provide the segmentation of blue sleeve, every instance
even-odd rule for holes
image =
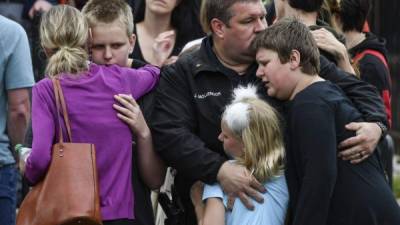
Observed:
[[[5,58],[4,71],[4,79],[5,89],[8,90],[22,88],[28,88],[32,87],[34,83],[34,79],[31,59],[29,46],[27,36],[25,32],[22,27],[18,24],[11,21],[6,21],[1,23],[2,28],[0,29],[0,33],[5,31],[5,35],[1,35],[0,48],[2,51],[0,58]]]
[[[218,183],[211,185],[205,184],[202,199],[203,201],[209,198],[220,198],[223,202],[224,206],[227,207],[227,198],[223,191],[221,187]]]

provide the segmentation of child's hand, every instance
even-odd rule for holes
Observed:
[[[139,106],[136,101],[135,101],[131,95],[121,94],[119,94],[114,96],[115,100],[119,102],[122,106],[121,106],[117,104],[113,104],[113,108],[118,111],[117,116],[123,121],[127,124],[128,124],[134,134],[139,138],[148,137],[146,136],[150,135],[150,131],[144,118]]]

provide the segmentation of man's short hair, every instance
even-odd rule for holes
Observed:
[[[211,20],[215,18],[218,19],[228,26],[229,26],[229,22],[232,17],[234,16],[231,10],[231,7],[236,3],[241,2],[239,3],[254,2],[258,2],[261,0],[203,0],[201,7],[200,18],[201,23],[203,30],[207,33],[208,33],[212,32],[211,27]]]
[[[343,32],[355,30],[359,31],[357,32],[362,32],[365,21],[366,20],[368,15],[371,8],[371,1],[369,0],[341,0],[340,2],[339,11],[339,15],[342,25]]]
[[[311,75],[318,74],[320,63],[320,54],[316,43],[308,27],[299,21],[293,18],[286,18],[277,22],[265,30],[257,34],[252,43],[252,49],[256,51],[260,49],[268,49],[277,52],[281,63],[286,63],[289,61],[292,50],[297,50],[300,54],[300,64],[302,72]]]
[[[120,22],[122,26],[125,26],[128,37],[130,37],[133,33],[133,20],[132,9],[126,1],[122,0],[106,0],[108,1],[100,0],[89,0],[85,5],[82,10],[82,11],[87,19],[90,27],[94,27],[99,23],[112,23],[116,20]]]
[[[321,8],[324,1],[325,0],[288,0],[289,5],[293,8],[307,12],[318,12]]]

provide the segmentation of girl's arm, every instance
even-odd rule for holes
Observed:
[[[197,217],[198,225],[225,225],[225,207],[222,201],[223,196],[223,192],[221,188],[218,184],[212,186],[208,185],[204,189],[204,184],[200,181],[198,181],[191,187],[191,191],[190,193],[192,202],[194,206],[195,212]],[[204,205],[203,199],[206,203]]]
[[[203,218],[203,223],[200,225],[225,225],[225,208],[223,204],[222,199],[218,198],[210,198],[206,200],[204,213]]]
[[[138,159],[140,173],[144,181],[149,188],[153,189],[157,189],[163,184],[165,176],[166,171],[166,167],[161,159],[155,152],[153,146],[151,133],[149,128],[144,118],[139,106],[136,102],[131,95],[120,94],[115,96],[115,98],[122,106],[115,104],[112,106],[118,111],[117,115],[122,121],[128,124],[136,138],[135,139],[138,146],[138,153],[139,161]]]
[[[42,82],[33,87],[32,92],[32,131],[35,138],[33,140],[31,153],[30,154],[26,161],[25,172],[25,176],[30,183],[30,184],[34,185],[41,181],[47,172],[48,168],[50,164],[51,158],[52,147],[55,135],[55,128],[54,119],[48,97],[44,91],[46,89],[45,82]]]

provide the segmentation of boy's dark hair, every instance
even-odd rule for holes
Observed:
[[[223,22],[223,23],[229,27],[229,20],[234,16],[231,11],[231,7],[235,4],[239,2],[244,2],[242,3],[251,2],[258,2],[261,0],[203,0],[200,15],[200,20],[204,31],[207,33],[211,32],[211,27],[210,27],[212,19],[216,18]]]
[[[306,12],[318,12],[320,9],[324,1],[325,0],[288,0],[289,5],[293,8],[295,9],[302,10]]]
[[[254,51],[261,49],[268,49],[277,52],[279,58],[282,63],[286,63],[289,61],[292,50],[297,50],[300,54],[300,64],[302,72],[311,75],[318,74],[320,65],[319,56],[320,56],[318,48],[314,39],[308,27],[299,21],[293,18],[286,18],[277,22],[265,30],[257,34],[251,46]]]
[[[339,15],[342,25],[343,32],[349,31],[356,30],[359,32],[362,32],[365,21],[368,15],[371,8],[371,1],[369,0],[341,0],[340,5],[339,11]]]

